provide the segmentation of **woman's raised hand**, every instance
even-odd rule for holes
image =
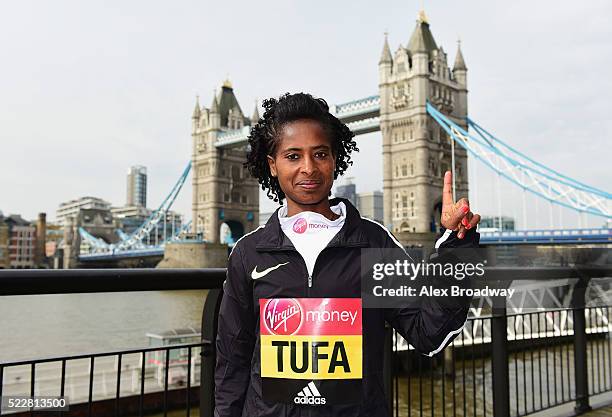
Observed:
[[[462,198],[456,202],[453,201],[452,186],[452,173],[449,171],[445,171],[442,200],[442,204],[441,223],[443,227],[458,232],[458,238],[461,239],[465,236],[466,231],[476,227],[482,217],[478,214],[471,213],[468,198]]]

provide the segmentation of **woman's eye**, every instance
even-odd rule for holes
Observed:
[[[328,156],[329,155],[325,152],[317,152],[315,155],[315,157],[320,158],[324,158]]]
[[[286,158],[290,160],[296,160],[300,157],[296,154],[289,154],[285,156],[287,157]]]

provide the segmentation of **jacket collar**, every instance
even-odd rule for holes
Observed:
[[[366,247],[368,242],[360,226],[361,222],[361,217],[357,209],[351,204],[349,200],[342,198],[334,198],[329,200],[331,206],[337,205],[340,201],[346,205],[346,218],[343,226],[329,244],[328,247]],[[256,250],[261,251],[290,250],[295,250],[294,246],[282,230],[280,224],[278,216],[279,207],[272,215],[267,222],[256,243]]]

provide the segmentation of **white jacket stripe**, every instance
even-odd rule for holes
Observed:
[[[442,243],[444,243],[449,237],[452,232],[452,230],[448,229],[446,229],[443,235],[437,240],[435,244],[435,248],[438,249]]]

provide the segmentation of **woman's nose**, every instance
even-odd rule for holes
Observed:
[[[312,174],[316,167],[315,165],[315,161],[310,156],[306,156],[303,160],[302,169],[301,168],[302,173],[309,175]]]

